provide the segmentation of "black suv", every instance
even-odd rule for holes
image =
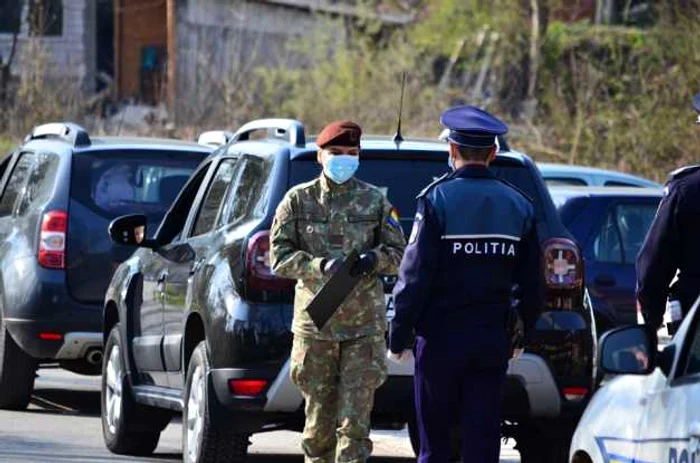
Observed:
[[[132,253],[125,248],[112,245],[105,231],[111,220],[127,213],[142,212],[150,224],[157,224],[195,168],[214,149],[199,144],[162,140],[93,138],[81,127],[67,123],[53,123],[36,127],[16,150],[0,162],[0,408],[26,408],[32,392],[36,369],[43,363],[59,363],[62,367],[78,373],[99,375],[101,371],[102,355],[102,308],[105,294],[114,269]]]
[[[293,282],[275,277],[269,266],[269,231],[278,202],[291,187],[319,176],[315,143],[306,140],[303,126],[295,120],[258,120],[245,125],[198,168],[173,204],[152,240],[138,241],[147,221],[141,216],[125,216],[112,223],[110,233],[115,243],[141,247],[117,269],[105,301],[105,356],[102,393],[103,429],[107,447],[115,453],[140,454],[152,452],[172,412],[183,412],[183,445],[185,461],[244,461],[250,434],[275,429],[301,429],[303,425],[303,398],[289,379]],[[561,223],[540,173],[529,158],[509,149],[504,139],[492,168],[498,176],[519,186],[534,199],[546,265],[547,302],[537,326],[537,335],[523,356],[511,363],[504,399],[504,433],[518,438],[524,461],[547,461],[542,452],[565,455],[569,436],[593,389],[593,357],[595,339],[590,306],[585,303],[580,250]],[[417,193],[447,169],[447,144],[434,141],[401,141],[363,137],[359,178],[383,188],[392,204],[398,208],[405,233],[411,229]],[[403,428],[407,422],[416,446],[411,366],[399,367],[391,363],[389,380],[377,391],[373,419],[374,428]],[[383,275],[389,319],[393,314],[390,294],[397,276]],[[251,140],[252,132],[266,131],[266,138]]]

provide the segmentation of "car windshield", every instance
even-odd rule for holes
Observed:
[[[126,214],[143,213],[152,219],[159,220],[174,200],[182,187],[205,155],[196,153],[147,150],[114,151],[92,152],[74,156],[71,186],[71,198],[104,217],[111,218]]]
[[[374,158],[370,155],[362,159],[357,174],[358,178],[382,189],[387,196],[392,205],[398,209],[402,226],[406,233],[410,233],[416,208],[416,197],[426,186],[447,172],[447,163],[439,155],[432,159],[427,159],[424,155],[417,159],[411,159],[411,153],[406,151],[405,158],[398,157],[394,159]],[[501,164],[497,162],[492,165],[492,170],[499,177],[513,184],[534,199],[538,216],[542,215],[541,199],[536,186],[535,181],[528,169],[522,164],[509,162]],[[291,161],[290,187],[314,179],[320,175],[321,169],[319,164],[315,160],[299,158]]]

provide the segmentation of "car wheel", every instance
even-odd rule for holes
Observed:
[[[161,432],[170,421],[171,415],[166,411],[139,404],[134,401],[126,374],[123,345],[120,334],[120,328],[118,323],[110,333],[105,349],[102,372],[101,403],[101,417],[104,440],[107,447],[110,451],[117,454],[142,456],[151,454],[157,447]]]
[[[0,409],[21,410],[28,406],[33,390],[37,367],[37,360],[25,353],[16,343],[7,330],[3,322],[2,316],[0,313]]]
[[[247,457],[249,442],[247,434],[235,433],[213,425],[209,397],[210,392],[208,386],[207,378],[210,366],[205,342],[201,342],[194,351],[189,363],[186,384],[185,406],[183,413],[183,460],[187,463],[217,462],[226,463],[240,463],[245,461]]]

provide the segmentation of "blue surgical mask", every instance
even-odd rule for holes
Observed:
[[[352,155],[332,155],[327,153],[323,155],[326,157],[324,169],[325,174],[333,181],[338,184],[343,184],[352,178],[355,174],[359,166],[359,157]]]

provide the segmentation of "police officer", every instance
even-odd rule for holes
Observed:
[[[369,458],[373,447],[369,437],[370,419],[375,389],[385,381],[387,375],[385,334],[387,326],[385,295],[378,274],[397,274],[405,244],[405,239],[393,208],[380,189],[354,178],[359,161],[361,127],[350,121],[337,121],[326,126],[317,138],[318,160],[323,167],[322,174],[316,180],[297,186],[288,192],[278,207],[271,232],[271,261],[274,274],[297,280],[292,330],[294,337],[291,359],[291,379],[301,391],[306,401],[306,424],[303,434],[302,447],[307,463],[364,462]],[[360,253],[360,258],[351,272],[365,276],[319,332],[305,308],[340,265],[344,257],[353,249]]]
[[[667,298],[671,297],[671,303],[677,300],[680,305],[681,316],[672,318],[682,318],[687,314],[700,293],[700,232],[700,164],[681,168],[671,173],[664,188],[664,195],[660,203],[657,213],[637,258],[637,295],[639,307],[654,339],[657,330],[662,324]],[[694,109],[700,114],[700,93],[693,100]],[[670,287],[671,282],[678,272],[677,281]],[[700,117],[696,123],[700,123]]]
[[[499,461],[501,389],[510,355],[510,342],[506,327],[511,305],[511,290],[517,283],[522,289],[521,307],[526,339],[530,336],[540,307],[540,286],[543,279],[539,245],[536,234],[533,204],[522,192],[495,177],[487,167],[496,155],[496,136],[507,132],[507,126],[485,111],[469,106],[451,108],[442,115],[441,123],[449,129],[449,165],[454,171],[432,184],[419,195],[416,217],[399,273],[399,280],[395,288],[395,313],[390,332],[390,358],[400,361],[406,356],[411,331],[415,329],[415,387],[416,409],[421,445],[419,463],[446,463],[450,455],[450,426],[461,418],[464,461],[482,463]]]

